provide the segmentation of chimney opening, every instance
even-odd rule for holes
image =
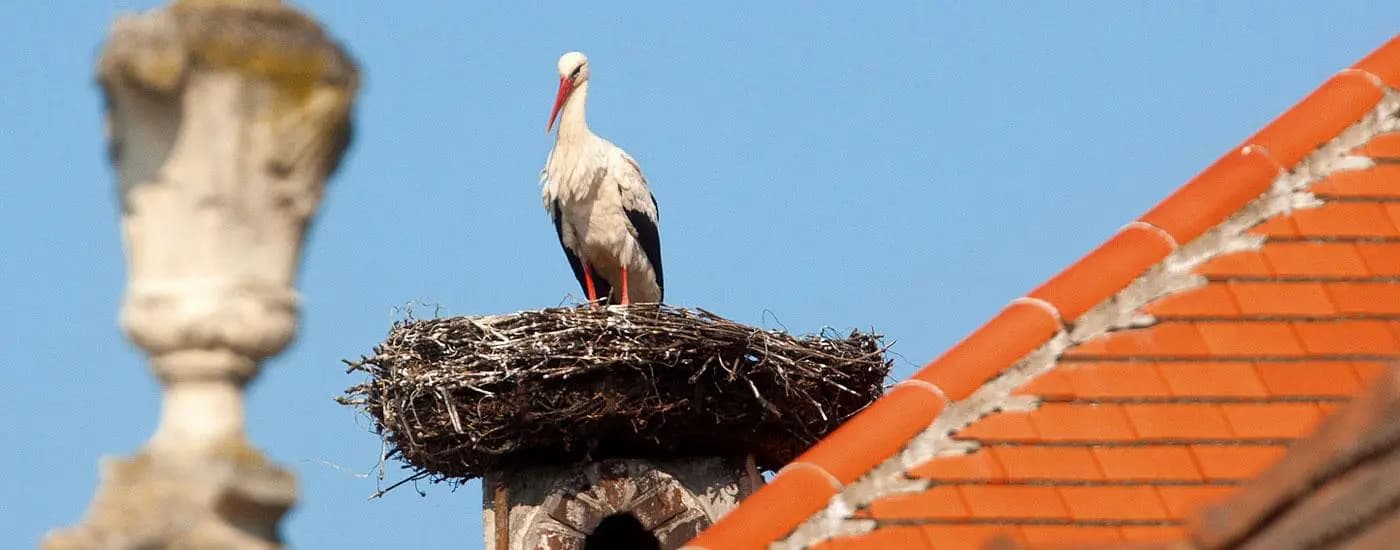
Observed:
[[[649,531],[645,529],[640,521],[632,514],[628,512],[621,512],[605,517],[585,539],[583,549],[588,550],[620,549],[661,550],[661,545],[659,539]]]

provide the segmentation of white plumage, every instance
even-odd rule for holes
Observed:
[[[588,90],[589,70],[586,57],[577,52],[569,52],[559,59],[560,88],[550,119],[551,128],[558,113],[559,125],[556,141],[542,173],[544,205],[553,219],[560,242],[578,281],[590,300],[606,298],[609,303],[662,302],[664,289],[658,228],[658,209],[639,166],[626,152],[590,131],[585,121],[585,104]]]

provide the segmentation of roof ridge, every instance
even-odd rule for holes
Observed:
[[[1374,135],[1389,129],[1380,124],[1400,108],[1400,92],[1388,90],[1389,103],[1378,97],[1367,110],[1357,115],[1357,122],[1295,164],[1293,170],[1276,174],[1265,186],[1265,191],[1217,224],[1180,247],[1157,258],[1155,262],[1137,269],[1138,276],[1067,322],[1064,327],[1012,364],[960,362],[944,364],[954,349],[915,374],[914,378],[940,380],[945,369],[979,367],[992,378],[965,395],[955,399],[934,423],[945,422],[943,431],[930,429],[914,437],[905,451],[885,460],[866,477],[838,491],[832,502],[854,495],[856,502],[845,501],[831,511],[854,509],[874,499],[865,495],[883,496],[926,489],[930,480],[899,480],[896,484],[882,483],[878,476],[901,476],[903,472],[934,457],[950,433],[1000,409],[1013,390],[1055,367],[1059,356],[1069,348],[1116,330],[1142,327],[1152,323],[1150,316],[1139,313],[1144,306],[1165,296],[1204,285],[1206,278],[1194,272],[1194,268],[1217,256],[1260,248],[1264,238],[1247,234],[1248,229],[1272,217],[1289,212],[1298,204],[1311,204],[1307,186],[1341,169],[1355,169],[1355,164],[1335,162]],[[1118,269],[1139,264],[1143,247],[1114,248],[1126,231],[1150,231],[1130,224],[1115,237],[1040,288],[1050,287],[1058,281],[1070,295],[1076,278],[1101,288],[1104,280],[1104,266],[1114,266],[1109,260],[1114,255],[1133,261],[1117,263]],[[864,520],[836,522],[836,518],[812,519],[797,527],[787,540],[795,548],[837,536],[861,534],[873,526]],[[1009,331],[994,320],[977,332]],[[952,375],[965,379],[973,374],[961,371]],[[908,452],[914,447],[928,449],[923,452]],[[1349,132],[1362,127],[1366,132]]]
[[[844,485],[833,491],[802,491],[823,502],[802,502],[796,509],[785,495],[797,496],[792,483],[774,483],[753,494],[754,506],[741,505],[692,542],[693,548],[759,547],[771,541],[775,547],[803,547],[832,537],[865,533],[877,525],[871,518],[851,518],[849,513],[881,496],[925,490],[931,481],[906,477],[905,471],[944,452],[967,448],[964,441],[952,446],[949,434],[1002,407],[1012,391],[1053,368],[1062,351],[1112,331],[1146,326],[1154,322],[1140,308],[1164,296],[1204,285],[1207,279],[1192,270],[1215,256],[1260,248],[1264,239],[1246,231],[1265,220],[1316,203],[1306,187],[1332,172],[1357,168],[1348,151],[1386,129],[1387,117],[1400,109],[1400,39],[1399,35],[1349,69],[1338,73],[1263,129],[1232,150],[1140,218],[1125,225],[1105,243],[1021,299],[1016,299],[981,327],[911,377],[929,385],[951,404],[919,402],[915,385],[900,385],[795,460],[821,468]],[[771,510],[758,504],[787,501],[789,505],[782,518],[771,517]],[[747,537],[739,526],[764,522],[770,527]],[[857,452],[839,446],[857,438],[865,448]],[[815,510],[790,524],[796,510]],[[892,438],[901,443],[887,453]],[[780,529],[780,540],[769,539]]]

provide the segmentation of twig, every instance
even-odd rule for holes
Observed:
[[[375,497],[410,480],[464,482],[506,464],[558,463],[625,453],[753,455],[759,466],[770,470],[785,463],[878,396],[891,365],[880,335],[856,331],[843,338],[829,328],[809,337],[741,325],[708,311],[653,305],[557,308],[498,315],[398,321],[372,355],[344,362],[367,377],[336,400],[367,413],[382,441],[379,480],[383,480],[388,459],[402,460],[413,476],[376,493]]]
[[[429,477],[430,474],[426,472],[418,472],[393,484],[386,488],[381,489],[370,495],[366,500],[371,500],[382,497],[383,495],[397,487],[410,482],[414,482]]]

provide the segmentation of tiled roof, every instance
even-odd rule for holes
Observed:
[[[1313,548],[1392,549],[1400,539],[1400,510],[1393,504],[1400,499],[1400,369],[1390,369],[1376,379],[1371,388],[1322,425],[1316,432],[1294,446],[1280,462],[1223,502],[1212,505],[1190,522],[1190,539],[1197,548]]]
[[[1400,354],[1400,94],[1400,36],[1341,73],[1085,257],[1007,308],[786,467],[773,480],[692,542],[691,548],[723,549],[816,546],[830,548],[980,548],[997,537],[1021,543],[1160,540],[1181,536],[1185,519],[1203,504],[1224,498],[1269,465]]]

